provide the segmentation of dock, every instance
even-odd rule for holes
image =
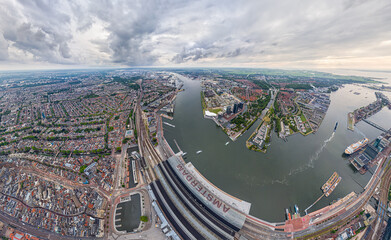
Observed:
[[[307,208],[304,210],[306,215],[309,213],[307,211],[311,208],[319,201],[323,198],[324,194],[322,194],[316,201]]]
[[[169,116],[166,114],[160,114],[161,116],[170,120],[173,120],[174,118],[170,116]]]
[[[364,174],[372,167],[382,159],[390,154],[391,150],[391,129],[384,133],[383,133],[375,139],[369,143],[357,153],[349,157],[349,161],[356,169],[358,171],[362,174]]]
[[[355,121],[354,114],[353,112],[349,112],[347,118],[348,116],[348,124],[347,126],[348,130],[354,131]]]
[[[324,196],[328,197],[334,190],[341,180],[342,178],[337,174],[339,173],[335,172],[333,174],[321,188],[324,194]]]
[[[183,152],[179,146],[176,140],[177,139],[174,139],[174,143],[175,143],[177,148],[179,152]]]
[[[354,131],[354,127],[356,123],[360,122],[362,120],[374,127],[384,132],[386,132],[386,130],[380,126],[367,120],[366,119],[372,116],[378,112],[383,108],[383,106],[389,105],[390,103],[389,99],[383,94],[379,92],[375,92],[375,93],[377,100],[370,104],[366,106],[357,109],[352,112],[349,112],[347,118],[348,122],[347,127],[350,130]]]

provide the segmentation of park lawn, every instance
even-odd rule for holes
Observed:
[[[215,109],[208,109],[208,111],[213,113],[217,114],[223,110],[221,108],[217,108]]]
[[[300,117],[303,123],[307,121],[303,113],[301,111],[301,113]]]

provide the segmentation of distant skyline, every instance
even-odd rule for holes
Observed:
[[[201,67],[288,68],[311,69],[334,68],[367,69],[391,69],[391,2],[387,0],[329,0],[286,0],[276,1],[270,0],[236,1],[231,0],[199,1],[168,0],[164,1],[98,1],[0,0],[0,70],[105,67],[136,67],[140,66],[163,67]]]

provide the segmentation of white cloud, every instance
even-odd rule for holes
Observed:
[[[209,1],[159,0],[109,1],[102,0],[88,1],[8,0],[0,0],[0,65],[19,64],[25,65],[48,64],[63,64],[77,66],[138,66],[142,65],[175,66],[235,66],[258,67],[348,67],[378,67],[375,61],[382,60],[382,67],[390,68],[391,56],[390,42],[391,36],[391,3],[387,0],[364,1],[360,0],[332,0],[328,1],[316,0],[255,0],[241,1],[227,0]]]

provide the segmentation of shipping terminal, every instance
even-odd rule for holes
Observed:
[[[374,140],[366,144],[355,151],[357,153],[352,154],[348,159],[353,166],[362,174],[364,174],[372,167],[378,162],[386,156],[388,156],[391,151],[391,147],[389,147],[391,140],[391,132],[386,132],[388,133],[383,133]]]

